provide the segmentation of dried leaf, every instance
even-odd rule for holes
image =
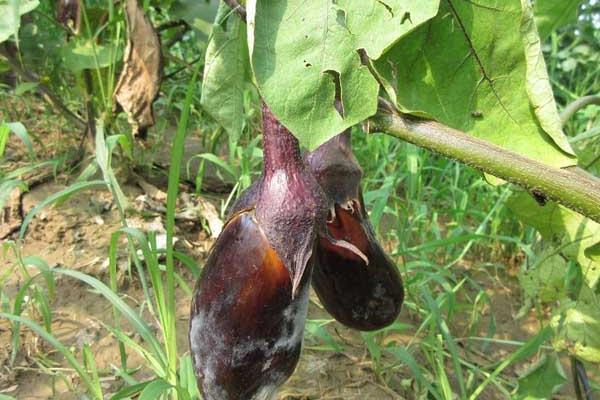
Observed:
[[[125,6],[127,26],[127,44],[124,57],[124,65],[114,94],[115,102],[127,113],[129,122],[132,126],[134,135],[145,139],[147,128],[155,124],[152,105],[158,94],[162,77],[162,57],[159,37],[150,21],[136,0],[127,0]]]

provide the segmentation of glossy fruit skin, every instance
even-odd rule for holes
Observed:
[[[274,396],[278,387],[292,374],[300,354],[308,303],[309,286],[312,264],[307,265],[304,276],[300,282],[296,295],[292,298],[292,286],[288,270],[270,244],[252,211],[245,211],[233,216],[217,240],[195,289],[192,305],[190,325],[190,342],[195,370],[200,390],[206,400],[267,400]]]
[[[395,264],[385,252],[377,239],[365,208],[360,187],[362,170],[352,152],[349,132],[344,132],[330,140],[306,156],[308,166],[329,199],[329,214],[325,231],[319,235],[314,253],[314,262],[312,278],[313,287],[325,309],[337,320],[348,327],[362,331],[369,331],[381,329],[393,323],[399,315],[404,298],[404,289],[401,277]],[[257,195],[262,184],[262,177],[245,191],[232,207],[230,213],[253,207],[257,200]],[[332,242],[329,237],[350,243],[366,256],[368,264],[355,252],[339,246]]]
[[[263,104],[263,140],[264,168],[260,184],[246,195],[252,200],[231,215],[211,251],[202,274],[195,287],[190,320],[190,347],[199,389],[206,400],[269,400],[274,397],[278,388],[292,374],[300,354],[307,310],[312,263],[317,233],[325,229],[327,210],[327,198],[301,157],[298,141]]]
[[[403,282],[395,264],[385,252],[377,239],[365,208],[360,187],[362,170],[351,149],[350,132],[347,131],[331,139],[306,156],[309,167],[330,200],[330,209],[327,224],[327,233],[334,238],[351,243],[368,258],[368,264],[354,252],[335,245],[323,235],[319,237],[315,253],[315,261],[312,283],[316,293],[324,307],[336,320],[351,328],[363,331],[369,331],[383,328],[393,323],[399,315],[404,298]]]
[[[313,287],[323,306],[336,320],[351,328],[363,331],[368,331],[380,329],[393,323],[399,314],[404,297],[403,284],[397,269],[393,262],[381,247],[366,216],[366,212],[361,198],[357,201],[352,201],[352,207],[343,208],[339,205],[335,204],[335,217],[327,222],[328,231],[334,238],[348,241],[357,247],[369,260],[368,266],[363,259],[352,252],[334,245],[327,239],[320,237],[315,252],[315,262],[312,279]]]

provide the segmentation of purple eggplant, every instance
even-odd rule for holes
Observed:
[[[349,130],[329,140],[306,157],[311,170],[330,200],[330,208],[327,224],[328,234],[341,241],[347,241],[359,249],[360,253],[332,244],[331,240],[320,236],[317,246],[315,263],[312,279],[313,288],[325,308],[336,320],[349,327],[364,331],[380,329],[394,322],[400,311],[404,296],[403,284],[397,268],[378,242],[364,205],[360,185],[362,170],[352,152]]]
[[[348,327],[363,331],[377,330],[389,325],[398,317],[404,297],[404,292],[402,280],[394,263],[382,248],[377,239],[364,206],[360,185],[363,172],[351,149],[350,132],[347,131],[333,138],[305,156],[311,171],[327,195],[329,210],[326,231],[320,233],[317,243],[312,279],[313,287],[326,310],[337,320]],[[232,212],[250,207],[256,203],[263,179],[259,179],[246,191],[240,197],[232,208]]]
[[[190,322],[190,345],[199,388],[206,400],[269,400],[293,372],[299,358],[307,309],[314,248],[318,231],[324,230],[327,211],[327,200],[318,183],[308,171],[300,154],[298,142],[284,126],[280,124],[269,110],[263,105],[264,172],[261,183],[254,193],[254,201],[231,216],[212,249],[194,291]]]

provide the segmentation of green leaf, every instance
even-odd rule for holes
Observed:
[[[6,143],[8,142],[8,138],[10,134],[10,127],[4,122],[0,124],[0,158],[4,156],[5,148],[6,150]]]
[[[4,318],[14,322],[18,322],[28,327],[47,342],[55,348],[58,352],[62,354],[65,359],[76,372],[87,388],[91,397],[98,400],[102,400],[103,396],[101,390],[94,384],[93,379],[79,362],[72,352],[67,348],[54,336],[46,331],[40,326],[33,321],[22,317],[0,312],[0,318]]]
[[[430,378],[423,375],[419,366],[419,365],[413,356],[405,348],[399,347],[390,347],[385,350],[390,353],[403,363],[407,367],[408,367],[418,383],[426,387],[430,394],[436,399],[441,399],[443,398],[437,391],[433,385]]]
[[[518,380],[518,387],[515,398],[518,400],[538,400],[549,399],[563,386],[567,379],[558,358],[555,354],[545,356]]]
[[[542,302],[551,302],[565,298],[567,294],[567,290],[565,278],[567,270],[567,263],[556,250],[550,247],[541,254],[533,265],[526,269],[522,269],[518,274],[519,281],[527,297],[538,300]]]
[[[109,187],[117,204],[121,210],[125,210],[127,208],[128,202],[126,197],[121,188],[112,168],[112,152],[119,137],[114,135],[109,137],[110,141],[107,142],[105,138],[104,127],[102,120],[99,120],[96,125],[95,148],[96,161],[102,172],[104,180]]]
[[[0,43],[8,39],[10,36],[15,35],[18,43],[18,33],[20,26],[20,17],[25,14],[30,12],[39,6],[39,0],[3,0],[0,4]]]
[[[488,384],[494,380],[502,371],[510,365],[532,356],[540,347],[545,341],[552,337],[552,331],[548,326],[539,331],[537,335],[532,338],[516,351],[508,356],[507,358],[498,365],[492,373],[487,376],[483,383],[482,383],[474,390],[468,400],[476,400]]]
[[[110,400],[123,400],[132,397],[140,392],[148,385],[155,380],[150,380],[139,383],[135,384],[126,386],[110,397]]]
[[[312,149],[350,126],[362,121],[376,112],[379,85],[367,67],[362,63],[357,50],[362,49],[371,57],[376,58],[403,36],[436,14],[439,0],[402,1],[398,0],[368,0],[359,2],[344,0],[333,2],[326,0],[290,0],[286,2],[249,0],[247,4],[248,20],[248,41],[254,75],[260,92],[270,109],[285,126],[289,128],[304,146]],[[343,117],[333,107],[337,85],[345,113]]]
[[[586,361],[594,363],[600,363],[600,325],[600,298],[593,290],[586,285],[583,285],[580,292],[579,297],[572,307],[566,309],[564,315],[558,315],[553,318],[551,324],[554,329],[558,331],[558,336],[553,341],[553,345],[557,351],[567,350],[570,353]]]
[[[20,122],[11,122],[6,124],[15,135],[20,138],[25,145],[30,156],[34,158],[35,154],[33,148],[33,144],[29,135],[24,125]]]
[[[243,126],[245,113],[244,108],[244,91],[247,85],[250,69],[245,26],[237,15],[233,15],[221,24],[220,21],[223,10],[229,10],[225,3],[221,3],[221,7],[213,28],[210,42],[206,51],[204,73],[202,84],[201,104],[204,110],[222,126],[234,140],[240,137]]]
[[[207,38],[210,34],[212,26],[211,23],[214,19],[220,2],[216,1],[181,0],[177,0],[171,5],[170,15],[172,15],[173,19],[182,19],[199,31]]]
[[[235,169],[229,164],[212,153],[202,153],[193,156],[189,159],[186,165],[187,174],[190,175],[190,164],[193,160],[198,159],[202,159],[207,161],[211,163],[220,168],[234,178],[237,177]]]
[[[558,113],[552,104],[535,113],[534,107],[553,101],[547,85],[548,77],[544,67],[534,65],[535,60],[540,61],[539,54],[530,49],[527,58],[523,42],[534,43],[535,30],[522,28],[521,23],[529,23],[530,17],[522,10],[521,0],[481,0],[476,3],[465,1],[448,0],[443,2],[436,17],[405,37],[376,63],[379,73],[394,86],[398,101],[398,107],[405,111],[430,117],[452,127],[547,164],[561,167],[575,164],[575,157],[569,154],[570,148],[565,146],[563,137],[553,130],[546,132],[543,127],[552,126]],[[542,89],[531,85],[539,84]],[[531,68],[527,72],[528,61]]]
[[[162,379],[156,379],[145,387],[141,393],[138,399],[141,400],[153,400],[157,399],[164,393],[172,388],[172,387],[169,383]]]
[[[530,0],[521,0],[523,15],[521,26],[521,30],[526,60],[526,90],[532,106],[542,128],[562,150],[571,155],[575,154],[562,129],[562,122],[559,116],[551,85],[548,77],[546,64],[541,49],[541,43],[534,20],[533,10]]]
[[[332,321],[330,320],[321,320],[307,319],[305,327],[305,335],[315,337],[321,340],[326,345],[322,346],[318,346],[317,350],[328,351],[333,351],[339,353],[343,352],[343,347],[338,343],[335,340],[331,335],[326,329],[325,326]],[[310,348],[315,349],[315,346]]]
[[[143,345],[148,345],[149,350],[145,351],[150,355],[146,358],[154,363],[149,363],[153,368],[157,372],[165,370],[166,362],[165,355],[159,342],[149,325],[139,316],[137,312],[121,299],[120,296],[99,280],[93,277],[75,270],[60,268],[53,268],[52,272],[72,277],[87,284],[108,300],[129,323],[135,331],[143,340]],[[135,345],[145,350],[142,345],[131,339],[130,345]],[[123,340],[128,336],[124,335],[118,339]],[[114,329],[113,333],[118,330]]]
[[[600,241],[600,224],[593,221],[575,212],[555,203],[549,202],[541,207],[527,192],[521,192],[511,196],[507,201],[507,205],[523,222],[536,228],[546,240],[552,241],[561,246],[560,253],[577,261],[580,265],[586,284],[591,287],[595,287],[600,277],[600,263],[598,263],[600,254],[596,246]]]
[[[20,83],[15,89],[14,92],[16,96],[20,96],[27,92],[28,92],[35,89],[39,84],[39,82],[22,82],[24,83]]]
[[[64,45],[61,51],[64,61],[66,67],[73,72],[79,72],[86,69],[93,70],[99,68],[107,67],[112,64],[113,60],[121,59],[120,51],[112,46],[106,46],[95,44],[90,41],[80,42],[73,40]],[[119,51],[116,56],[115,51]]]
[[[535,19],[539,32],[541,40],[545,40],[550,34],[553,31],[560,27],[576,21],[577,13],[581,0],[536,0],[534,5]]]
[[[180,358],[179,375],[179,386],[181,389],[186,391],[190,399],[196,399],[200,398],[197,382],[192,361],[190,353]]]

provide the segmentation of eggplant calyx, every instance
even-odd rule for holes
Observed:
[[[292,285],[292,298],[294,298],[314,250],[317,233],[325,229],[327,210],[327,198],[315,178],[309,171],[300,154],[299,142],[286,127],[282,125],[263,103],[263,141],[264,163],[263,176],[257,190],[256,217],[270,244],[282,261],[289,272]]]

